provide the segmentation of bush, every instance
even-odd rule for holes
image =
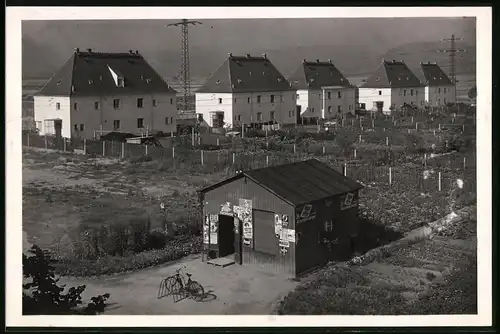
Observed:
[[[162,249],[154,249],[135,254],[127,254],[123,256],[104,255],[94,260],[84,259],[60,259],[56,265],[56,270],[60,275],[77,276],[87,277],[92,276],[108,275],[112,274],[138,270],[149,267],[154,266],[173,261],[178,260],[185,256],[201,252],[202,246],[202,236],[180,236],[168,240]],[[155,232],[151,234],[159,237],[159,232]],[[161,236],[159,243],[164,243]],[[156,242],[150,239],[150,242]]]
[[[32,282],[23,284],[23,315],[51,315],[80,314],[95,315],[104,312],[106,305],[106,301],[110,296],[108,293],[91,298],[91,302],[83,309],[78,308],[82,303],[82,298],[81,294],[85,291],[86,286],[71,287],[65,295],[63,293],[65,286],[57,286],[59,279],[55,279],[54,268],[51,264],[54,262],[48,251],[40,249],[37,245],[33,245],[29,252],[31,256],[23,255],[23,275],[25,279],[31,279]]]

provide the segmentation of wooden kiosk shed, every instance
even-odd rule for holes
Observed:
[[[351,253],[352,239],[358,234],[358,204],[360,184],[344,176],[316,159],[294,163],[241,172],[225,180],[200,190],[204,219],[203,233],[204,237],[203,261],[225,258],[239,265],[253,264],[282,273],[290,277],[296,277],[322,266],[329,261],[342,259]]]

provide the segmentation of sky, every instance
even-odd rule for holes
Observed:
[[[407,43],[436,42],[453,34],[464,38],[468,44],[475,44],[475,18],[328,18],[318,19],[231,19],[201,20],[204,24],[190,28],[189,34],[191,54],[195,54],[194,59],[202,58],[203,52],[214,53],[219,57],[230,52],[234,54],[254,53],[259,54],[270,51],[298,47],[304,48],[322,46],[345,48],[352,46],[354,50],[362,50],[372,57],[383,55],[390,49]],[[38,67],[51,67],[64,61],[70,56],[74,48],[92,48],[97,51],[110,52],[138,50],[152,58],[154,63],[164,62],[165,57],[171,58],[180,57],[181,32],[179,28],[167,27],[173,20],[114,20],[92,21],[24,21],[22,25],[23,45],[28,45],[27,50],[36,49],[37,59],[33,54],[22,60]]]

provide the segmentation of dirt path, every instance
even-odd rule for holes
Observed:
[[[297,283],[277,274],[267,272],[255,267],[234,265],[223,268],[214,266],[201,262],[200,255],[188,257],[179,262],[159,267],[144,270],[131,274],[99,279],[88,279],[62,278],[60,283],[72,286],[85,284],[87,288],[83,295],[84,300],[102,293],[110,293],[109,306],[104,314],[113,315],[169,315],[173,314],[196,315],[221,315],[230,314],[261,315],[270,314],[274,309],[279,299],[295,288]],[[172,296],[157,299],[159,285],[162,278],[170,276],[181,266],[186,266],[185,271],[192,274],[193,279],[203,285],[208,298],[202,302],[187,299],[174,303]]]

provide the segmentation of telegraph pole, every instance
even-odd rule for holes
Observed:
[[[189,100],[191,94],[189,61],[189,49],[188,28],[189,24],[194,26],[203,24],[199,21],[192,21],[185,19],[181,21],[173,24],[168,24],[167,27],[173,26],[174,27],[181,27],[182,38],[181,45],[181,84],[183,96],[182,107],[183,111],[187,111],[190,109]]]
[[[456,102],[456,82],[457,84],[456,75],[456,53],[459,52],[468,52],[464,49],[460,49],[456,48],[456,41],[463,40],[463,38],[456,37],[453,33],[451,37],[452,38],[447,38],[440,40],[443,41],[449,41],[450,43],[450,47],[451,48],[447,49],[438,50],[438,52],[442,52],[449,53],[450,65],[449,77],[455,86],[455,104]]]

